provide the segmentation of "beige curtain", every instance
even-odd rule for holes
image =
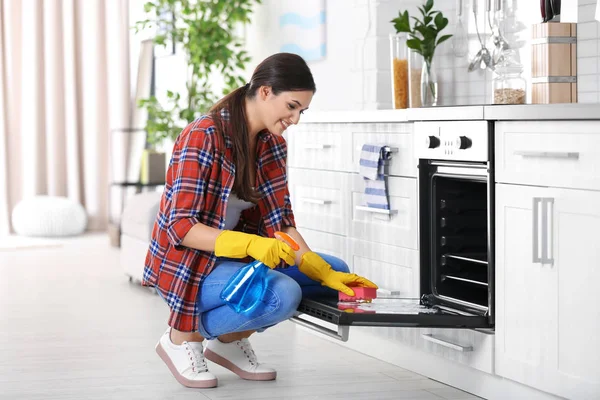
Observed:
[[[104,230],[107,225],[110,172],[110,130],[128,126],[130,106],[130,89],[128,0],[0,0],[0,169],[0,234],[9,232],[10,211],[24,197],[43,194],[65,196],[82,204],[87,211],[89,220],[88,230]]]

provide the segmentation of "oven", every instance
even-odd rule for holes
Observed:
[[[417,298],[406,298],[400,295],[380,294],[372,303],[344,303],[335,298],[303,298],[292,321],[341,340],[347,340],[350,326],[438,328],[494,329],[494,220],[493,125],[487,121],[424,121],[414,123],[414,153],[418,162],[419,244],[419,273],[420,293]]]

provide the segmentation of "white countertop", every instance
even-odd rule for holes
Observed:
[[[364,111],[360,110],[348,111],[311,111],[301,118],[301,123],[345,123],[400,122],[434,120],[577,120],[600,120],[600,104],[572,104],[529,105],[492,105],[437,107],[391,110],[380,110]]]

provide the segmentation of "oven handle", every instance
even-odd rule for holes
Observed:
[[[300,318],[298,314],[291,317],[289,320],[299,325],[316,331],[327,336],[346,342],[349,336],[349,326],[343,326],[337,325],[337,332],[331,329],[322,326],[312,322]]]

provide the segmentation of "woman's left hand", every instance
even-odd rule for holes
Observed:
[[[299,266],[299,270],[310,278],[324,285],[341,292],[349,296],[354,296],[355,294],[351,287],[361,287],[378,288],[377,285],[365,278],[353,273],[346,273],[333,270],[329,264],[324,259],[314,252],[310,251],[302,254],[302,260]]]

